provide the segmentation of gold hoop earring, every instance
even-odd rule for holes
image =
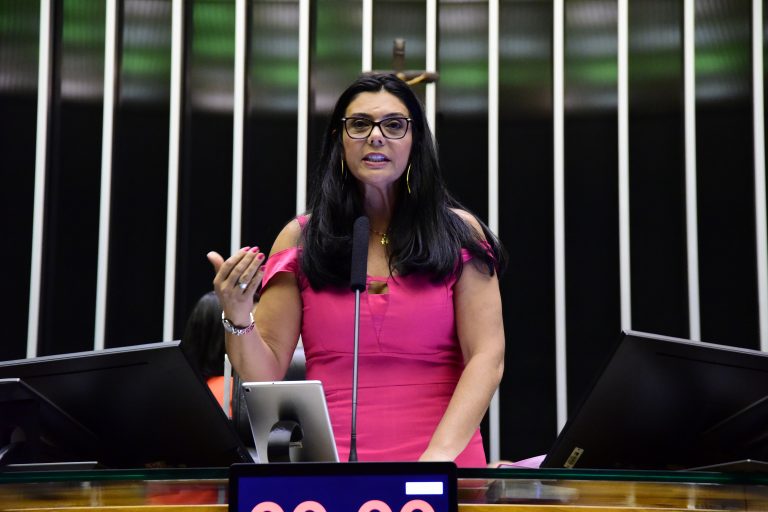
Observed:
[[[344,161],[345,160],[341,159],[341,174],[342,180],[345,179],[345,174]]]
[[[409,163],[407,170],[406,178],[406,182],[407,188],[409,195],[411,194],[411,190],[409,182],[410,171],[411,169],[411,164]]]

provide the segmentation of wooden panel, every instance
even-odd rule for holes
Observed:
[[[582,512],[619,510],[646,511],[705,511],[716,510],[747,511],[768,510],[768,487],[757,485],[692,483],[677,481],[669,482],[598,481],[518,479],[461,479],[459,483],[460,512],[541,511],[577,511]],[[111,511],[174,512],[182,510],[189,512],[226,511],[226,480],[83,481],[64,481],[12,483],[0,484],[0,501],[3,511],[49,511],[65,509],[69,511]]]

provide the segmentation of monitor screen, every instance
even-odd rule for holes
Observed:
[[[456,512],[458,508],[456,496],[456,466],[450,462],[417,463],[381,462],[359,462],[355,463],[305,463],[237,464],[230,467],[229,512],[321,512],[325,511],[394,512]]]
[[[610,359],[577,409],[573,411],[541,466],[549,468],[639,469],[673,470],[702,467],[749,459],[768,460],[768,353],[757,351],[638,332],[624,332]]]
[[[0,362],[0,379],[18,379],[95,436],[97,442],[82,453],[70,454],[81,460],[96,460],[102,467],[113,468],[160,467],[223,467],[238,462],[251,462],[251,458],[226,415],[211,392],[187,360],[178,341],[174,341],[11,361]]]

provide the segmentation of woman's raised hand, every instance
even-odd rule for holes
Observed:
[[[256,247],[244,247],[225,260],[219,253],[213,251],[208,253],[207,257],[216,272],[213,282],[215,292],[218,297],[226,317],[238,325],[247,325],[247,321],[254,305],[254,296],[263,276],[263,264],[266,256]]]

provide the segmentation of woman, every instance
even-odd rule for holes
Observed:
[[[454,460],[460,466],[483,467],[486,461],[478,426],[503,373],[504,339],[498,278],[502,249],[488,228],[451,198],[441,181],[434,144],[422,107],[409,86],[391,74],[362,75],[339,97],[325,135],[310,212],[288,223],[274,242],[267,265],[259,248],[244,248],[225,260],[213,251],[208,256],[215,269],[214,287],[223,307],[227,334],[226,343],[231,362],[244,380],[279,380],[284,374],[301,334],[307,362],[307,378],[323,381],[340,457],[345,461],[349,451],[353,346],[354,296],[349,290],[352,225],[358,216],[367,215],[371,227],[368,245],[367,290],[362,293],[358,369],[357,450],[359,460]],[[262,279],[261,299],[256,309],[251,298]]]
[[[222,310],[215,292],[211,291],[200,297],[194,307],[185,325],[181,346],[195,368],[207,384],[211,391],[223,407],[225,382],[224,376],[225,334],[220,321]],[[226,402],[231,402],[231,386],[230,395]]]

